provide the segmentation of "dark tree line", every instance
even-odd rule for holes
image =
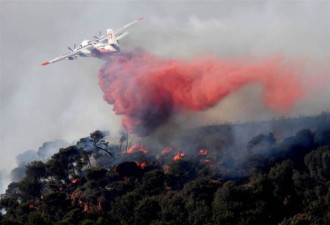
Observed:
[[[125,161],[109,167],[91,167],[90,162],[91,154],[99,154],[107,160],[112,160],[115,155],[99,131],[91,133],[92,144],[96,151],[86,151],[81,143],[61,149],[46,162],[36,161],[29,163],[25,169],[25,177],[18,182],[14,182],[9,185],[5,194],[1,196],[0,208],[7,212],[0,217],[1,223],[5,225],[37,225],[41,224],[58,225],[95,224],[148,225],[198,225],[202,224],[237,225],[273,224],[288,225],[315,225],[330,224],[330,130],[326,129],[316,132],[304,129],[278,143],[272,134],[258,135],[248,143],[246,161],[240,169],[248,171],[245,176],[238,179],[228,176],[216,166],[219,162],[207,163],[191,158],[163,163],[156,160],[143,168],[133,161]]]

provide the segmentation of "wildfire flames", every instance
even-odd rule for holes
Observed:
[[[29,205],[29,209],[37,208],[35,207],[37,206],[42,202],[40,201],[44,199],[44,196],[42,195],[41,194],[40,199],[37,200],[33,203]]]
[[[185,155],[185,153],[179,153],[175,155],[173,159],[173,160],[177,161],[178,160],[184,159],[183,158]]]
[[[145,154],[148,153],[148,150],[141,145],[136,144],[135,143],[132,147],[127,150],[127,154],[133,154],[131,153],[141,152]]]
[[[138,162],[134,162],[138,165],[137,166],[143,169],[147,166],[146,162],[140,163]]]
[[[122,124],[127,131],[139,134],[141,136],[148,134],[167,121],[173,113],[182,110],[205,110],[215,105],[228,95],[248,84],[255,83],[260,84],[263,89],[264,101],[269,107],[278,112],[287,112],[295,102],[304,96],[305,91],[298,73],[300,64],[289,62],[283,57],[274,57],[257,61],[223,59],[212,56],[205,58],[198,58],[188,61],[176,59],[165,59],[144,51],[133,51],[108,57],[107,61],[99,71],[99,83],[104,95],[104,99],[112,105],[116,114],[123,115]]]
[[[208,150],[200,149],[202,150],[199,150],[198,154],[204,156],[206,156],[208,154]]]
[[[83,212],[87,212],[91,210],[102,210],[102,204],[103,204],[105,200],[104,196],[101,196],[96,199],[96,202],[90,203],[92,202],[86,202],[87,199],[86,194],[86,193],[80,190],[77,190],[72,193],[70,199],[71,197],[72,204],[76,204],[77,203],[82,206],[83,206]]]
[[[171,152],[172,152],[173,148],[173,147],[170,146],[165,148],[161,151],[161,155],[165,155]]]
[[[72,184],[74,184],[78,182],[80,180],[76,178],[72,180]]]

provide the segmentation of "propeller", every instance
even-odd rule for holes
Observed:
[[[74,50],[75,48],[76,50],[76,44],[74,44],[73,49],[70,47],[68,47],[69,50],[73,52]]]
[[[102,33],[103,32],[99,31],[99,36],[93,36],[95,39],[99,39],[102,35]]]

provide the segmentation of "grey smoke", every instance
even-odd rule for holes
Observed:
[[[46,161],[51,158],[52,155],[58,152],[60,148],[64,148],[68,146],[70,144],[63,140],[54,140],[56,141],[51,141],[43,143],[41,147],[39,147],[37,152],[36,153],[37,157],[38,155],[39,160]]]
[[[43,143],[38,149],[39,150],[28,150],[24,152],[17,155],[16,157],[16,161],[18,165],[19,166],[15,168],[10,172],[10,176],[11,180],[16,182],[21,180],[25,175],[25,169],[26,165],[27,165],[33,161],[41,161],[45,162],[50,159],[52,155],[56,153],[62,148],[68,147],[69,145],[70,144],[65,141],[61,140],[54,140],[56,141],[51,141]]]
[[[24,166],[33,161],[37,161],[39,158],[36,151],[32,150],[27,150],[29,151],[26,151],[16,156],[16,160],[19,166]]]
[[[9,180],[7,172],[3,170],[0,170],[0,193],[4,193],[6,189],[7,185],[9,182]]]

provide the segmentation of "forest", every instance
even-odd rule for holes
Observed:
[[[155,144],[155,138],[147,138],[130,142],[127,134],[121,136],[117,143],[111,143],[107,132],[97,130],[73,144],[60,148],[48,158],[42,157],[38,160],[29,162],[13,170],[12,175],[13,182],[9,184],[5,193],[1,195],[0,205],[1,211],[0,220],[3,225],[100,225],[104,224],[133,225],[252,225],[260,224],[275,225],[330,225],[330,113],[323,113],[318,116],[243,124],[226,124],[195,128],[177,136],[165,146]],[[266,131],[259,128],[266,124],[276,124]],[[244,136],[248,132],[252,137]],[[238,137],[243,138],[239,143]],[[157,140],[163,138],[158,135]]]

